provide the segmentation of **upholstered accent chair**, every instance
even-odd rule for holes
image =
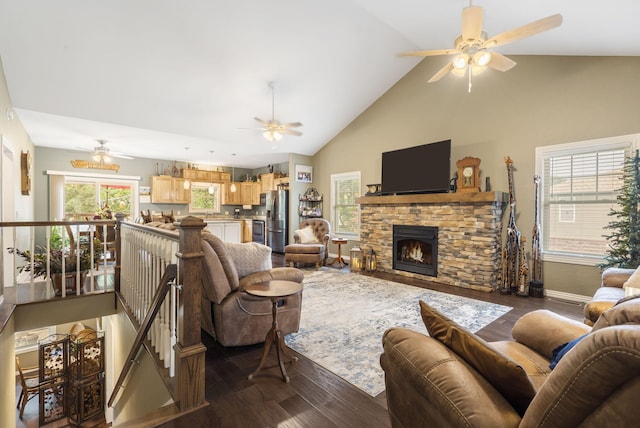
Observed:
[[[307,264],[315,264],[316,271],[320,265],[326,264],[328,253],[328,243],[330,236],[331,229],[330,224],[326,219],[317,218],[303,220],[299,225],[299,229],[294,232],[294,243],[290,244],[285,247],[285,262],[293,266],[298,263]]]
[[[202,267],[202,282],[203,290],[201,303],[202,319],[202,328],[224,346],[242,346],[264,342],[267,333],[272,325],[272,302],[268,299],[250,295],[244,291],[246,286],[272,280],[287,280],[302,283],[304,277],[303,272],[298,269],[289,267],[280,267],[272,268],[271,255],[271,247],[253,242],[240,244],[225,242],[212,234],[202,231],[202,248],[204,255]],[[299,331],[302,294],[283,297],[278,309],[278,324],[283,335]]]
[[[391,328],[383,336],[383,352],[380,362],[385,373],[386,395],[392,427],[472,426],[477,427],[617,427],[637,425],[636,407],[640,392],[640,299],[633,299],[616,305],[603,313],[592,328],[547,310],[536,310],[525,315],[516,322],[512,331],[513,340],[488,343],[467,331],[421,302],[421,313],[430,336],[404,328]]]

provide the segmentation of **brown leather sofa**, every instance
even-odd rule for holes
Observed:
[[[620,304],[604,312],[593,328],[545,310],[532,311],[517,321],[512,330],[513,341],[485,343],[519,365],[526,373],[533,388],[533,398],[518,412],[510,402],[514,398],[498,391],[510,385],[511,379],[499,377],[488,379],[468,362],[470,350],[454,352],[451,347],[434,338],[408,329],[391,328],[384,335],[380,363],[385,372],[386,395],[392,427],[614,427],[637,426],[636,406],[640,394],[640,299],[635,299]],[[559,362],[553,370],[548,369],[554,348],[584,334],[588,332]]]
[[[601,287],[597,289],[591,301],[585,304],[583,311],[585,324],[592,326],[598,319],[601,314],[606,310],[610,308],[619,300],[625,296],[623,285],[635,271],[635,269],[617,268],[606,268],[602,274],[602,278]]]
[[[293,266],[298,263],[309,264],[314,264],[316,271],[320,265],[325,265],[328,257],[328,243],[331,231],[330,224],[326,219],[317,218],[303,220],[299,225],[299,229],[294,234],[294,243],[290,244],[285,247],[285,262]],[[306,236],[307,229],[309,236]]]
[[[204,262],[202,268],[202,328],[224,346],[240,346],[264,342],[266,335],[272,324],[272,304],[269,299],[252,296],[243,291],[247,285],[273,280],[288,280],[302,283],[304,275],[299,269],[287,267],[271,267],[271,248],[257,243],[236,244],[226,243],[210,233],[203,233],[202,248],[204,255]],[[278,323],[283,335],[298,331],[300,319],[302,294],[298,294],[283,298],[278,310]]]

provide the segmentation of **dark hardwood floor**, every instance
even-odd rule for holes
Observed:
[[[386,397],[384,392],[375,397],[370,396],[300,354],[293,352],[300,360],[286,367],[291,382],[283,383],[274,353],[260,374],[253,381],[246,378],[257,366],[263,351],[263,344],[233,348],[223,348],[203,331],[203,342],[207,348],[206,357],[206,397],[210,405],[160,426],[165,428],[228,427],[365,427],[369,428],[390,427],[386,406]],[[511,339],[511,329],[515,321],[525,313],[542,308],[582,321],[582,308],[580,304],[548,298],[526,298],[458,288],[421,280],[377,272],[376,277],[513,307],[511,311],[477,333],[488,341]],[[19,421],[18,427],[37,427],[37,407],[36,403],[35,417],[28,417],[26,411],[24,421]],[[273,266],[284,266],[283,255],[273,254]],[[61,423],[53,426],[68,426]]]
[[[282,381],[274,354],[258,377],[250,381],[247,377],[256,367],[262,354],[263,345],[235,348],[224,348],[203,332],[203,341],[208,349],[206,356],[206,399],[210,402],[209,406],[165,424],[163,428],[226,427],[365,427],[369,428],[390,427],[386,406],[386,397],[384,392],[374,398],[294,351],[300,360],[286,367],[291,379],[288,384]],[[510,312],[478,332],[480,336],[489,341],[511,339],[511,327],[518,318],[529,311],[542,308],[582,321],[582,305],[546,298],[526,298],[464,289],[378,272],[377,277],[513,307]],[[273,266],[284,266],[283,256],[273,254]]]

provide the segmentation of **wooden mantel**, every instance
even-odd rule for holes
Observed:
[[[489,192],[444,193],[420,194],[393,195],[377,196],[365,196],[356,198],[356,203],[363,205],[386,205],[409,204],[439,204],[462,203],[488,203],[499,202],[504,203],[508,202],[508,193],[497,191]]]

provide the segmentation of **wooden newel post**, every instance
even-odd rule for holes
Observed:
[[[115,232],[116,241],[115,258],[114,286],[114,290],[118,293],[120,292],[120,284],[121,262],[121,224],[126,220],[126,214],[120,212],[115,214],[116,219]]]
[[[176,356],[176,375],[174,396],[181,411],[205,405],[205,356],[206,348],[201,342],[201,266],[203,255],[201,247],[201,231],[206,224],[199,218],[188,216],[176,225],[179,232],[179,249],[178,258],[182,289],[180,296],[177,318],[179,323],[178,342],[175,346]]]

